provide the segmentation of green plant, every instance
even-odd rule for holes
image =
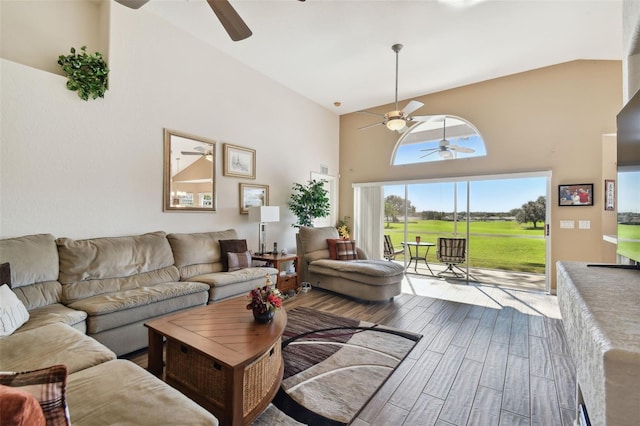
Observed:
[[[343,219],[338,220],[336,227],[338,230],[340,236],[344,238],[349,238],[350,236],[350,230],[348,222],[350,218],[349,216],[344,216]]]
[[[80,98],[87,101],[91,95],[92,100],[104,96],[106,90],[109,70],[106,63],[103,58],[102,54],[98,52],[91,54],[86,54],[86,46],[82,46],[81,53],[77,53],[75,47],[70,49],[71,54],[59,56],[58,63],[66,73],[68,80],[66,84],[68,90],[77,91]]]
[[[293,184],[293,192],[290,197],[289,208],[298,218],[298,222],[292,226],[298,228],[302,226],[313,227],[313,219],[320,217],[326,217],[330,212],[330,204],[326,189],[324,188],[325,180],[309,180],[306,185],[298,183]]]

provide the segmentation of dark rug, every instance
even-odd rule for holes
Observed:
[[[288,323],[283,336],[283,355],[285,367],[283,382],[279,392],[273,402],[273,406],[262,415],[259,422],[286,424],[291,420],[310,425],[347,425],[356,418],[358,414],[422,337],[421,335],[379,325],[321,312],[309,308],[299,307],[287,312]],[[287,421],[279,420],[275,422],[278,417],[288,417]]]

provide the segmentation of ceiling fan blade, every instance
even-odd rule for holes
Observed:
[[[359,128],[359,130],[362,130],[374,127],[376,126],[385,124],[384,122],[380,122],[378,123],[377,123],[369,125],[362,127]]]
[[[181,154],[184,155],[205,155],[205,153],[201,152],[197,152],[181,151]]]
[[[442,120],[444,116],[442,115],[431,115],[427,116],[411,116],[406,118],[410,121],[430,122],[441,121],[443,121]]]
[[[141,7],[149,1],[150,0],[114,0],[118,3],[122,4],[122,5],[132,9],[137,9]]]
[[[410,115],[413,112],[425,105],[423,103],[418,101],[412,100],[406,105],[402,111],[403,111],[405,117]]]
[[[360,110],[355,112],[362,113],[372,115],[374,115],[380,117],[385,117],[385,115],[383,114],[376,113],[364,110]]]
[[[233,41],[239,41],[247,38],[253,35],[251,31],[239,15],[227,0],[207,0],[208,3]]]
[[[420,158],[424,158],[437,152],[439,151],[437,150],[431,150],[433,151],[419,157]]]
[[[471,148],[463,147],[455,145],[450,145],[448,148],[454,151],[464,153],[474,153],[475,151],[475,150]]]

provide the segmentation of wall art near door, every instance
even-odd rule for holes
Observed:
[[[229,144],[224,144],[223,167],[223,175],[226,176],[246,178],[255,179],[256,175],[256,151],[253,149],[241,147]]]
[[[558,188],[559,206],[593,206],[594,203],[593,198],[593,184],[567,184],[563,185],[559,185]]]
[[[616,200],[615,191],[615,184],[616,186],[615,180],[608,180],[608,178],[605,182],[605,198],[604,209],[607,211],[615,211],[615,198]]]
[[[240,183],[240,214],[248,214],[248,208],[256,206],[265,206],[269,205],[269,189],[268,185],[261,185]]]

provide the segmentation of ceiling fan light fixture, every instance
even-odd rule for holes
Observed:
[[[395,118],[390,120],[386,123],[386,126],[389,130],[396,131],[403,129],[406,125],[406,123],[404,119],[399,118]]]
[[[444,159],[448,159],[452,158],[452,154],[450,150],[444,149],[445,150],[440,150],[439,153],[440,157]]]

